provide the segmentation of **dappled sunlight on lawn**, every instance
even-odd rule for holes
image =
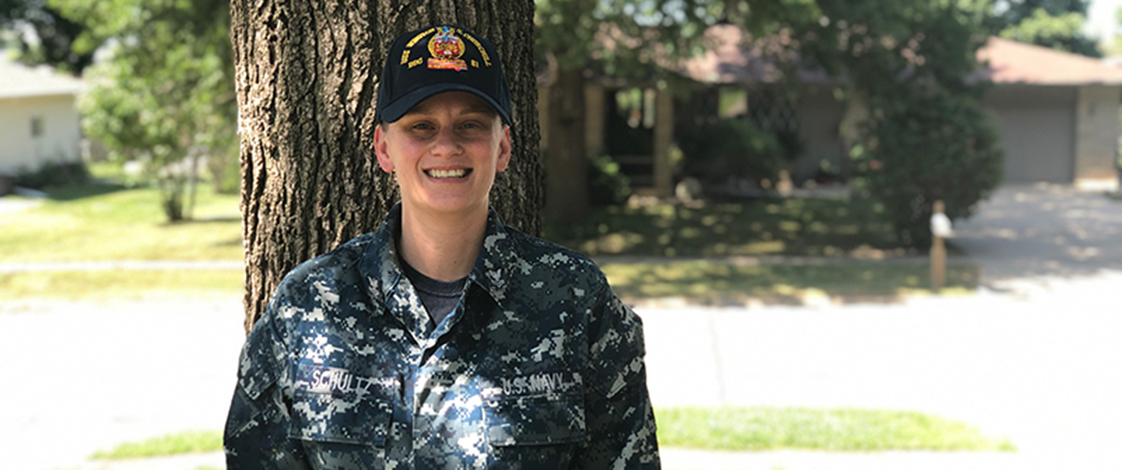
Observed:
[[[678,260],[662,262],[602,262],[601,266],[616,293],[629,303],[674,299],[688,304],[705,305],[785,304],[871,302],[893,301],[905,295],[931,294],[929,267],[922,263],[882,263],[864,262],[789,264],[739,264],[733,260]],[[947,284],[940,294],[965,294],[977,288],[979,279],[978,266],[970,264],[953,264],[948,267]]]
[[[907,250],[899,246],[890,224],[883,221],[882,208],[874,202],[865,200],[791,199],[787,200],[754,200],[737,203],[707,203],[692,207],[664,204],[642,207],[607,207],[599,209],[583,224],[571,227],[546,229],[546,237],[590,255],[705,256],[752,256],[777,255],[843,257],[874,250],[890,256],[906,254]]]

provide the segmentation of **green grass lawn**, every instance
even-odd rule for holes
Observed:
[[[0,262],[90,261],[113,260],[240,260],[243,256],[237,195],[215,195],[208,185],[200,185],[194,215],[196,220],[172,224],[167,223],[161,210],[157,191],[151,188],[123,189],[117,187],[92,185],[83,187],[48,190],[50,198],[37,207],[0,217]]]
[[[672,408],[655,410],[660,446],[739,451],[756,451],[786,449],[842,451],[930,450],[943,451],[1012,451],[1016,448],[1006,440],[991,440],[969,425],[919,413],[881,410],[783,408],[760,407],[745,408],[722,407],[718,408]]]
[[[900,247],[890,224],[885,221],[882,205],[870,200],[808,199],[756,200],[737,203],[707,203],[697,208],[663,205],[636,208],[624,207],[609,207],[597,209],[584,224],[563,228],[547,227],[545,237],[590,255],[701,256],[722,256],[733,255],[756,256],[769,255],[838,257],[867,255],[871,253],[903,254],[907,251]]]
[[[755,451],[786,449],[833,451],[933,450],[938,451],[1012,451],[1016,448],[1008,441],[988,438],[969,425],[915,412],[879,410],[785,408],[765,407],[740,408],[726,407],[710,408],[683,407],[656,409],[659,446],[716,450]],[[222,450],[220,431],[204,431],[173,434],[142,441],[122,444],[109,451],[99,451],[92,456],[96,459],[126,459]]]
[[[218,431],[193,431],[162,436],[139,442],[124,443],[108,451],[99,451],[92,455],[92,459],[124,459],[174,455],[190,453],[222,451],[222,433]]]

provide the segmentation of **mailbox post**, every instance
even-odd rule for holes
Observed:
[[[930,222],[931,231],[933,238],[930,252],[931,262],[931,281],[932,289],[936,291],[944,287],[946,274],[946,256],[945,239],[954,236],[951,220],[945,214],[945,203],[941,200],[936,200],[933,205],[933,212]]]

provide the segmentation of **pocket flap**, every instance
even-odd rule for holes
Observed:
[[[289,436],[297,439],[326,442],[380,446],[385,445],[393,410],[391,402],[369,395],[320,393],[297,389],[294,394],[292,423]]]
[[[539,394],[489,400],[484,410],[486,435],[489,443],[494,446],[539,445],[565,443],[584,440],[586,432],[583,398],[579,395]]]

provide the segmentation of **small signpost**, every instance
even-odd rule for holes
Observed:
[[[945,238],[952,238],[954,234],[951,220],[945,214],[945,203],[941,200],[936,200],[933,205],[933,212],[930,222],[930,227],[933,238],[930,252],[931,262],[931,279],[932,289],[936,291],[944,287],[946,274],[946,257]]]

